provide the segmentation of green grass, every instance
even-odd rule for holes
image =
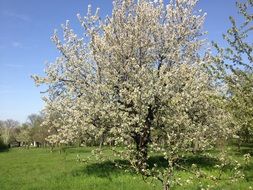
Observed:
[[[153,185],[144,182],[141,177],[132,173],[127,173],[117,168],[116,169],[110,161],[100,163],[95,161],[87,163],[77,162],[76,157],[78,153],[83,158],[84,158],[90,155],[91,148],[67,148],[65,153],[59,154],[57,151],[52,153],[47,149],[33,149],[13,148],[8,151],[0,152],[0,190],[53,190],[57,189],[66,190],[78,190],[76,189],[88,190],[158,190],[162,189],[162,185],[158,182],[153,183]],[[227,180],[221,181],[214,189],[229,189],[227,190],[249,189],[250,186],[253,187],[253,163],[251,159],[250,165],[245,169],[246,178],[231,185]],[[196,158],[192,157],[185,162],[186,166],[196,161],[203,170],[211,174],[217,173],[217,170],[211,169],[215,162],[201,157]],[[239,152],[234,149],[229,153],[234,157],[242,161],[241,154],[252,151],[252,147],[245,147]],[[172,188],[175,189],[193,189],[195,190],[202,189],[197,179],[187,186]],[[178,170],[176,176],[186,180],[191,174]],[[211,182],[206,180],[202,180],[203,184]],[[228,171],[225,175],[230,175]]]

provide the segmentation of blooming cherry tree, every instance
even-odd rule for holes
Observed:
[[[60,40],[56,31],[52,38],[61,55],[55,62],[48,65],[45,77],[33,76],[37,84],[48,84],[48,94],[44,99],[46,104],[45,111],[47,119],[44,124],[50,124],[55,133],[48,139],[52,142],[67,143],[75,141],[81,134],[99,139],[103,136],[107,136],[105,143],[115,142],[113,148],[115,155],[128,160],[136,171],[146,177],[153,177],[161,181],[166,190],[178,182],[173,176],[177,161],[181,157],[186,153],[208,149],[214,146],[218,140],[225,139],[234,131],[226,124],[230,117],[223,109],[225,101],[221,90],[215,86],[214,80],[208,73],[205,68],[211,61],[207,52],[205,56],[201,56],[200,52],[205,42],[202,37],[204,33],[202,27],[205,17],[201,12],[195,10],[196,0],[173,0],[167,5],[161,0],[114,0],[112,15],[103,20],[99,15],[99,9],[93,14],[90,5],[87,14],[84,18],[78,14],[78,18],[84,30],[84,36],[80,39],[72,30],[68,21],[63,25],[64,39]],[[167,163],[166,169],[160,170],[156,164],[150,165],[147,160],[152,152],[163,155]],[[119,145],[123,149],[116,149]]]

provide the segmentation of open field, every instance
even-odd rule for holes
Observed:
[[[116,168],[109,162],[105,162],[101,163],[97,162],[87,163],[77,162],[77,153],[83,158],[87,157],[90,153],[91,148],[68,148],[64,153],[60,154],[56,151],[52,153],[47,149],[32,149],[14,148],[4,152],[0,152],[0,190],[12,190],[16,189],[21,190],[48,190],[59,189],[63,190],[67,189],[102,190],[131,190],[135,189],[142,190],[158,190],[162,189],[162,185],[158,182],[152,183],[153,185],[145,183],[140,176],[122,171]],[[250,189],[253,185],[253,162],[251,158],[250,164],[245,168],[246,178],[231,185],[228,180],[221,181],[214,189],[229,189],[227,190]],[[217,170],[211,170],[210,167],[216,162],[199,157],[189,159],[186,164],[196,161],[202,169],[209,172],[209,173],[216,174]],[[238,152],[235,147],[231,150],[230,155],[242,161],[240,157],[242,155],[246,152],[252,151],[252,146],[242,148],[241,152]],[[172,189],[202,189],[198,184],[199,180],[195,180],[192,184],[182,187],[177,187]],[[178,170],[175,174],[183,179],[188,178],[190,174]],[[229,176],[229,171],[225,174]]]

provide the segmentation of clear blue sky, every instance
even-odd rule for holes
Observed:
[[[75,30],[80,31],[81,29],[75,14],[79,13],[82,15],[86,14],[88,4],[92,4],[93,8],[100,7],[102,16],[110,15],[112,4],[112,0],[0,0],[0,91],[0,120],[4,120],[10,118],[17,120],[21,122],[25,122],[28,115],[32,113],[38,113],[43,107],[43,103],[40,92],[43,88],[36,88],[30,76],[33,74],[43,75],[44,66],[45,61],[54,61],[58,53],[50,39],[54,29],[60,29],[60,25],[68,19]],[[207,13],[205,28],[209,33],[207,37],[212,40],[222,43],[222,35],[230,25],[227,18],[231,15],[237,17],[235,6],[235,0],[200,0],[197,7]]]

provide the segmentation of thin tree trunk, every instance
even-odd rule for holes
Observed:
[[[146,170],[148,158],[148,144],[150,143],[151,139],[150,140],[151,134],[151,127],[153,119],[154,119],[153,110],[151,107],[149,107],[148,112],[145,123],[146,125],[142,128],[140,133],[133,132],[133,136],[132,136],[136,144],[136,148],[137,152],[136,157],[137,162],[136,165],[139,171],[142,172],[142,170]]]
[[[168,184],[164,184],[164,185],[163,189],[166,190],[170,190],[170,188]]]
[[[239,137],[237,144],[238,151],[242,150],[241,149],[241,141]]]

